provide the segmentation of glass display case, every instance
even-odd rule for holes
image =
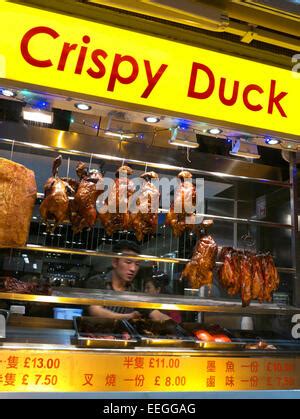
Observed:
[[[242,161],[203,153],[194,154],[190,164],[183,153],[170,151],[166,156],[159,147],[147,148],[140,145],[123,144],[121,149],[104,139],[92,146],[90,136],[81,135],[77,145],[71,133],[29,126],[23,132],[10,139],[1,134],[1,157],[17,162],[34,171],[38,190],[27,244],[20,248],[2,248],[0,258],[1,276],[14,278],[23,282],[46,284],[52,292],[41,293],[0,290],[1,308],[10,312],[7,322],[6,338],[0,347],[2,351],[17,350],[24,365],[26,356],[35,357],[25,351],[42,354],[40,362],[54,361],[54,354],[61,354],[60,362],[64,364],[63,375],[82,355],[82,372],[89,361],[85,357],[98,356],[102,366],[107,362],[111,369],[91,388],[85,387],[73,378],[63,382],[58,376],[49,384],[54,391],[123,391],[126,382],[130,391],[186,391],[242,389],[278,389],[299,388],[299,342],[297,338],[297,316],[299,312],[299,287],[297,281],[297,234],[295,229],[297,184],[293,162],[285,171],[270,166]],[[178,238],[166,223],[166,215],[169,209],[159,205],[157,230],[139,242],[131,229],[123,229],[109,236],[99,221],[92,229],[75,234],[69,221],[61,223],[50,233],[38,210],[44,198],[43,185],[50,176],[53,159],[62,154],[62,164],[59,170],[60,177],[75,178],[77,162],[84,162],[91,169],[101,167],[112,180],[118,167],[125,163],[133,169],[135,177],[153,169],[161,177],[170,178],[187,169],[194,177],[204,179],[204,197],[202,218],[214,220],[210,232],[218,247],[218,255],[214,265],[212,286],[193,287],[181,273],[190,260],[199,237],[192,231],[186,231]],[[124,307],[142,311],[146,318],[149,311],[158,310],[168,315],[173,311],[180,313],[179,324],[192,341],[191,346],[178,343],[186,340],[172,338],[173,345],[162,345],[159,333],[149,340],[136,338],[137,331],[133,332],[135,345],[116,347],[112,340],[104,345],[93,344],[93,336],[88,338],[88,345],[78,344],[73,316],[89,316],[89,306]],[[230,296],[219,280],[219,272],[224,262],[220,256],[223,249],[231,247],[242,253],[272,254],[280,277],[279,287],[272,294],[272,302],[252,300],[244,307],[240,295]],[[109,272],[113,258],[134,259],[140,263],[139,271],[134,281],[135,292],[118,292],[101,288],[101,279]],[[146,365],[140,379],[127,377],[130,367],[121,368],[122,379],[115,385],[107,385],[108,375],[116,375],[114,363],[124,363],[129,356],[133,362],[140,357]],[[113,253],[113,246],[121,240],[134,241],[141,247],[141,254],[132,256]],[[162,294],[145,293],[145,281],[158,273],[164,273],[166,285]],[[251,382],[252,374],[244,376],[242,359],[248,359],[250,366],[257,362],[256,384]],[[229,362],[236,362],[237,379],[233,385],[223,370]],[[197,334],[201,330],[213,336],[222,334],[223,340],[212,342]],[[165,375],[165,366],[170,367],[178,363],[177,375]],[[196,366],[205,370],[204,378],[194,376],[192,371]],[[209,362],[218,364],[209,376],[207,366]],[[32,383],[32,391],[43,391],[39,383]],[[19,383],[18,388],[26,392],[26,385]],[[95,376],[99,373],[99,368],[93,365]],[[137,325],[129,321],[129,328]],[[140,344],[151,341],[157,344]],[[25,372],[23,364],[20,374]],[[56,144],[59,136],[61,145]]]

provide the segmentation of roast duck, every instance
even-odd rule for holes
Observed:
[[[96,202],[99,195],[103,193],[103,186],[101,182],[103,178],[101,172],[95,169],[90,170],[88,171],[84,163],[81,162],[77,164],[76,172],[79,179],[79,184],[76,191],[74,199],[70,203],[70,220],[72,224],[72,228],[75,234],[80,232],[86,228],[90,229],[95,225],[97,218]]]
[[[192,182],[192,174],[187,171],[182,171],[176,176],[180,179],[180,184],[178,188],[176,188],[174,195],[174,200],[171,206],[169,211],[166,216],[166,225],[170,226],[172,230],[175,237],[178,237],[186,231],[189,230],[193,230],[195,226],[195,216],[194,210],[196,202],[196,190],[195,186]]]
[[[9,247],[20,247],[25,246],[28,237],[33,210],[36,199],[37,189],[34,172],[28,169],[22,165],[0,157],[0,200],[1,204],[0,209],[0,248]]]
[[[104,202],[101,202],[99,214],[98,216],[107,234],[110,236],[115,232],[121,230],[128,230],[130,226],[130,217],[128,207],[129,198],[132,196],[135,191],[134,183],[127,177],[133,173],[133,171],[129,166],[123,165],[116,171],[114,183],[107,197]]]
[[[212,237],[213,236],[208,235],[207,230],[214,222],[211,220],[205,220],[199,227],[199,231],[202,233],[196,244],[194,248],[192,257],[185,267],[182,273],[181,277],[187,279],[190,285],[193,289],[197,289],[204,285],[211,287],[213,279],[213,271],[218,251],[217,245]]]
[[[44,186],[44,199],[40,206],[40,213],[47,225],[47,232],[53,232],[58,225],[69,219],[69,196],[74,194],[75,191],[68,181],[58,176],[58,169],[62,162],[62,157],[58,156],[53,162],[52,175],[46,182]]]
[[[229,295],[233,295],[241,294],[242,302],[243,306],[248,306],[251,300],[257,300],[261,303],[264,301],[268,302],[272,301],[272,293],[278,288],[280,280],[278,272],[275,266],[273,258],[271,254],[257,254],[247,251],[239,251],[229,247],[221,249],[221,260],[223,263],[218,272],[220,282],[227,291]]]
[[[154,171],[144,173],[140,177],[144,180],[143,185],[140,193],[136,203],[136,210],[137,211],[133,212],[130,207],[130,226],[135,232],[136,237],[139,241],[143,240],[144,236],[148,234],[154,234],[156,231],[158,222],[158,218],[159,198],[160,194],[158,188],[152,183],[152,179],[157,180],[158,176]]]

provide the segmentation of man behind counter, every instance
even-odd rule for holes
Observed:
[[[140,263],[138,260],[127,258],[112,258],[112,270],[106,277],[97,279],[97,288],[119,291],[136,291],[134,287],[133,282],[139,270]],[[135,310],[131,308],[114,306],[109,307],[95,306],[89,306],[89,315],[105,318],[118,319],[137,319],[142,316],[141,312]],[[137,256],[140,252],[139,246],[133,242],[125,240],[122,240],[115,245],[113,249],[113,253],[121,253],[124,255],[133,256]],[[151,320],[160,321],[169,319],[169,316],[166,315],[157,310],[142,310],[143,314],[146,313]]]

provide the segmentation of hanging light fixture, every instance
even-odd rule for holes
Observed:
[[[257,145],[249,140],[241,138],[237,139],[232,139],[232,148],[229,154],[234,156],[241,157],[245,158],[258,159],[261,157],[258,151]]]
[[[180,133],[180,127],[178,126],[170,129],[171,133],[171,137],[169,140],[169,144],[176,146],[191,148],[198,148],[199,146],[195,135],[195,141],[193,141],[188,137],[187,133]]]

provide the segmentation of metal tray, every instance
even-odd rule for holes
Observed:
[[[134,347],[139,343],[135,335],[134,337],[134,332],[123,320],[105,319],[89,317],[75,317],[74,320],[75,336],[72,338],[71,343],[79,347],[92,348],[130,348]],[[127,340],[119,337],[124,332],[129,334],[131,338]],[[117,336],[113,339],[109,339],[110,336]]]
[[[213,350],[211,351],[218,350],[225,350],[229,351],[236,350],[243,350],[245,346],[245,342],[240,341],[236,340],[228,330],[224,329],[219,326],[214,326],[204,325],[200,323],[186,323],[181,324],[182,328],[187,332],[193,336],[194,344],[194,348],[198,349]],[[208,342],[199,340],[196,336],[193,335],[193,330],[203,329],[212,334],[224,334],[228,336],[233,341],[228,343],[224,342]]]
[[[2,342],[6,341],[6,335],[7,323],[9,315],[9,311],[4,309],[0,309],[0,317],[1,315],[0,324],[0,342]]]
[[[168,347],[177,347],[181,348],[183,347],[194,348],[194,339],[175,322],[173,320],[161,321],[155,321],[147,320],[141,319],[143,320],[133,320],[128,322],[133,329],[138,339],[141,346]],[[153,335],[148,335],[145,331],[149,330]]]

